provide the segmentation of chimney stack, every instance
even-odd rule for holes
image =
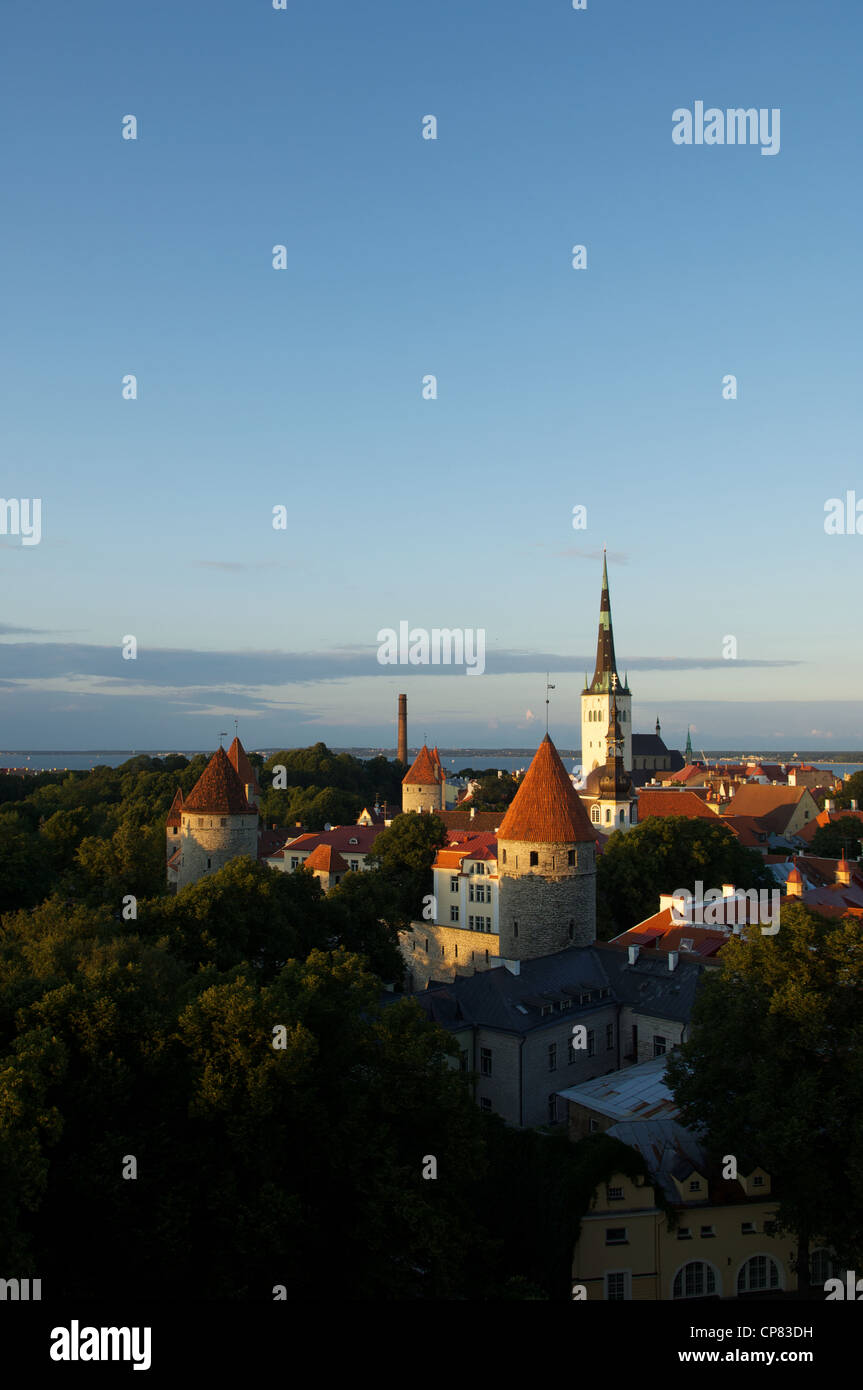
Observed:
[[[408,759],[407,754],[407,694],[398,694],[398,732],[397,759],[407,766]]]
[[[668,953],[668,968],[671,973],[677,968],[679,957],[679,952],[675,950]]]

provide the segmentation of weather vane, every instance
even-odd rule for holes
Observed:
[[[220,731],[219,735],[220,741],[220,747],[222,747],[222,739],[227,736],[227,731]]]
[[[546,696],[545,700],[546,706],[546,732],[548,735],[549,729],[549,702],[548,692],[555,689],[555,685],[549,683],[549,674],[547,671],[546,676]]]

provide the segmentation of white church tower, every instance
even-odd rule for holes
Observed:
[[[616,712],[622,738],[623,766],[628,773],[632,771],[631,693],[625,680],[621,681],[617,673],[615,656],[606,559],[604,554],[596,665],[593,679],[586,685],[581,697],[581,760],[584,777],[607,761],[607,733],[612,723],[612,702],[616,695]]]

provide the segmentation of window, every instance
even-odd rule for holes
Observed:
[[[538,866],[538,851],[530,851],[529,856],[529,866]]]
[[[595,1030],[589,1029],[587,1033],[587,1055],[591,1057],[595,1056],[596,1049],[595,1044]]]
[[[628,1243],[627,1228],[606,1228],[605,1236],[606,1234],[605,1244],[609,1245],[624,1244]]]
[[[694,1179],[689,1182],[689,1192],[699,1192],[701,1187],[700,1179]]]
[[[599,1121],[594,1117],[589,1117],[589,1133],[595,1133],[599,1131]]]
[[[623,1200],[624,1191],[622,1186],[607,1186],[607,1200],[612,1201]]]
[[[691,1229],[688,1227],[680,1227],[677,1232],[677,1240],[691,1240],[692,1238]]]
[[[591,810],[591,818],[593,823],[598,824],[600,821],[600,809],[598,806],[594,805]]]
[[[753,1186],[758,1187],[763,1186],[764,1182],[763,1176],[757,1175],[753,1177]]]
[[[207,868],[210,869],[211,867],[211,858],[208,857],[207,862]]]
[[[711,1225],[702,1225],[700,1228],[700,1234],[701,1238],[715,1238],[715,1228]]]
[[[450,892],[458,892],[459,884],[459,879],[458,875],[453,875],[450,879]]]
[[[557,1067],[557,1047],[556,1043],[548,1044],[548,1071],[554,1071]]]
[[[614,1025],[609,1023],[606,1027],[606,1050],[612,1050],[614,1047]]]
[[[473,915],[468,915],[468,924],[469,930],[473,930],[474,928],[475,919]]]
[[[656,1057],[666,1054],[666,1037],[659,1035],[654,1035],[653,1040],[653,1056]]]
[[[227,817],[220,817],[220,826],[223,827],[227,826]]]
[[[349,866],[351,871],[356,872],[359,870],[358,860],[354,859],[349,861]]]
[[[450,909],[450,918],[451,922],[458,922],[459,918],[459,907],[456,905],[452,905]]]
[[[487,1076],[492,1076],[492,1050],[489,1048],[481,1048],[480,1053],[480,1070],[482,1075]]]
[[[576,866],[576,850],[568,850],[568,866],[572,867]]]
[[[507,861],[507,852],[504,848],[502,858],[502,862],[505,864]]]
[[[714,1294],[716,1290],[716,1277],[713,1268],[704,1262],[690,1262],[680,1269],[674,1277],[672,1297],[675,1299],[704,1297]]]
[[[756,1226],[754,1222],[749,1221],[741,1223],[741,1234],[743,1235],[756,1234]]]
[[[485,885],[479,883],[476,887],[476,902],[485,902],[486,898]]]
[[[627,1301],[630,1297],[630,1271],[615,1271],[605,1273],[605,1300],[610,1301]]]
[[[574,938],[574,919],[570,919],[569,924],[568,930],[569,938],[572,939]]]
[[[204,822],[203,817],[198,817],[198,828],[203,827]]]
[[[469,885],[469,901],[474,903],[475,899],[475,887],[472,881]]]
[[[548,1098],[548,1123],[553,1124],[557,1123],[557,1097],[556,1093],[551,1093]]]
[[[780,1288],[779,1269],[777,1263],[768,1255],[757,1255],[746,1261],[739,1270],[737,1280],[737,1293]]]
[[[427,937],[425,940],[425,949],[426,953],[428,953],[429,945],[429,940]]]
[[[519,931],[518,926],[518,922],[514,920],[513,925],[513,932],[514,938],[518,938]]]
[[[490,1099],[483,1097],[480,1100],[480,1107],[481,1111],[488,1113],[492,1108]]]
[[[477,863],[475,866],[475,871],[477,875],[484,875],[485,871],[485,867],[483,863]]]
[[[606,823],[610,823],[612,818],[612,812],[610,808],[606,808],[605,813],[605,819]]]
[[[294,870],[298,867],[299,862],[299,858],[295,856],[291,857],[291,869]]]

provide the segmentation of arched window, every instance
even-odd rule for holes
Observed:
[[[600,822],[600,808],[595,805],[592,808],[591,813],[592,821],[597,824]]]
[[[673,1283],[672,1295],[673,1299],[695,1298],[711,1296],[717,1292],[717,1280],[714,1268],[705,1262],[694,1261],[688,1263],[677,1271]]]
[[[779,1265],[771,1256],[764,1254],[751,1256],[740,1268],[737,1278],[737,1292],[773,1289],[781,1288]]]
[[[621,809],[619,813],[619,822],[621,825],[625,824],[625,810]]]

